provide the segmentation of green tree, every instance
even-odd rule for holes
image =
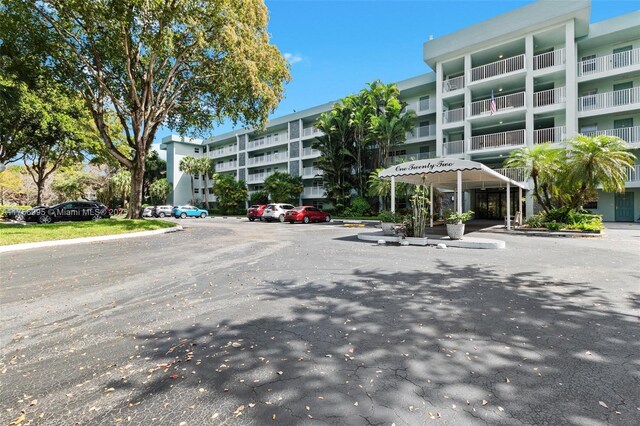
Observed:
[[[114,190],[118,197],[122,197],[123,208],[126,205],[127,197],[131,190],[130,186],[131,184],[131,179],[130,172],[126,169],[122,168],[112,175],[110,179],[110,184]],[[133,208],[130,205],[129,208]]]
[[[167,198],[171,191],[172,187],[170,183],[164,178],[157,180],[150,185],[150,194],[155,203],[163,204],[166,203]]]
[[[198,172],[202,174],[204,186],[203,188],[204,196],[204,200],[206,209],[209,209],[208,193],[209,191],[209,178],[215,171],[215,165],[214,160],[207,157],[200,157],[195,160],[195,166]]]
[[[77,200],[86,198],[86,193],[90,188],[93,181],[91,174],[84,170],[82,164],[64,167],[60,169],[53,178],[51,188],[57,196],[59,202],[67,200]]]
[[[382,197],[382,203],[381,210],[385,210],[390,203],[391,185],[391,181],[388,179],[383,179],[378,176],[385,169],[380,168],[370,173],[367,183],[368,189],[367,194],[371,197]],[[396,182],[395,192],[398,199],[403,199],[407,198],[411,191],[411,185],[403,182]]]
[[[269,193],[266,191],[260,190],[252,193],[249,197],[249,203],[252,205],[268,204],[269,198]]]
[[[214,174],[213,178],[214,182],[213,188],[213,192],[217,199],[219,209],[224,213],[235,213],[243,209],[245,201],[247,200],[247,188],[244,181],[236,181],[232,175]]]
[[[26,192],[23,182],[24,167],[19,165],[10,165],[4,170],[0,172],[0,205],[4,205],[6,201],[10,204],[16,204],[25,198]]]
[[[300,196],[304,189],[302,178],[298,176],[292,176],[285,173],[276,172],[265,178],[264,187],[269,194],[272,202],[297,204]]]
[[[199,173],[198,169],[197,158],[190,156],[184,156],[180,161],[179,166],[179,170],[184,173],[190,175],[191,192],[192,196],[191,201],[192,204],[195,204],[194,180],[194,176]]]
[[[166,177],[166,162],[160,158],[156,150],[151,150],[147,156],[145,160],[145,169],[144,176],[143,193],[146,196],[150,196],[150,186],[156,181],[162,178]]]
[[[137,218],[140,214],[146,157],[159,127],[164,124],[182,131],[209,129],[211,125],[224,119],[260,127],[281,100],[284,84],[290,77],[286,62],[276,47],[270,43],[267,27],[269,14],[262,0],[215,0],[198,2],[186,1],[142,1],[4,0],[0,6],[0,39],[16,45],[23,54],[40,53],[40,65],[50,68],[57,79],[82,95],[108,152],[124,167],[131,171],[131,206],[128,217]],[[130,152],[124,153],[118,149],[112,138],[107,117],[113,110],[123,127]]]

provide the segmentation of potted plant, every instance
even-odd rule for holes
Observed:
[[[465,226],[464,222],[468,221],[475,214],[470,210],[462,213],[452,212],[454,211],[448,212],[445,216],[445,220],[447,231],[449,238],[453,240],[457,240],[462,239],[464,232]]]
[[[378,218],[381,222],[381,227],[384,235],[396,235],[397,231],[398,223],[402,222],[402,216],[398,213],[387,211],[381,211],[378,216]]]

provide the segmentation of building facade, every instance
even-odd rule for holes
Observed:
[[[603,134],[620,137],[627,142],[635,155],[640,158],[640,11],[590,24],[590,0],[560,2],[541,0],[516,10],[424,43],[423,50],[424,61],[434,72],[397,82],[401,98],[417,115],[414,131],[407,134],[406,143],[393,148],[388,164],[427,158],[462,158],[480,162],[518,181],[526,181],[525,170],[502,168],[503,161],[513,149],[548,142],[561,145],[564,140],[578,134],[595,135]],[[163,140],[161,148],[167,150],[168,175],[174,189],[170,201],[177,205],[191,200],[190,178],[179,171],[179,160],[186,155],[211,157],[216,161],[216,173],[229,173],[246,182],[250,192],[260,190],[266,177],[277,171],[303,177],[305,187],[300,202],[319,206],[324,200],[322,172],[316,165],[319,153],[311,148],[314,138],[322,134],[312,125],[320,113],[331,110],[333,102],[272,120],[260,134],[251,130],[230,132],[207,140],[194,140],[172,135]],[[640,219],[640,163],[628,175],[625,194],[616,194],[599,191],[597,201],[590,206],[594,212],[602,214],[605,221],[632,221]],[[465,193],[465,208],[473,209],[478,217],[501,219],[506,211],[506,190],[477,190]],[[527,196],[527,215],[534,213],[530,190]],[[196,197],[202,198],[201,179],[198,179]]]

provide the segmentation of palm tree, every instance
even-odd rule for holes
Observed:
[[[367,182],[368,188],[368,195],[372,197],[381,197],[383,201],[381,210],[385,209],[390,197],[391,189],[391,181],[388,179],[381,179],[378,174],[385,170],[383,168],[379,168],[370,174]],[[398,198],[406,198],[411,191],[411,185],[403,182],[396,182],[395,192]]]
[[[215,165],[213,160],[207,157],[203,157],[195,159],[195,165],[198,173],[203,174],[204,189],[203,187],[204,195],[204,200],[207,211],[209,209],[208,192],[208,181],[209,177],[215,172]]]
[[[570,197],[569,208],[580,208],[588,198],[594,195],[599,185],[603,191],[614,192],[624,192],[627,173],[629,169],[633,168],[636,157],[629,150],[625,141],[619,138],[605,135],[595,136],[579,135],[567,141],[565,170],[562,177],[563,181],[573,185],[579,189]]]
[[[123,204],[126,204],[126,200],[127,194],[131,193],[131,175],[129,171],[123,168],[122,168],[110,177],[110,183],[113,188],[115,193],[122,196]]]
[[[191,203],[195,204],[194,179],[194,174],[198,173],[197,162],[196,158],[190,156],[186,156],[180,160],[179,166],[179,170],[184,173],[190,175],[191,190],[192,196]]]
[[[359,95],[351,95],[344,99],[343,103],[348,106],[351,110],[350,124],[352,128],[353,132],[354,147],[356,159],[356,179],[360,196],[364,196],[365,192],[364,175],[364,161],[365,163],[364,153],[367,146],[371,141],[369,134],[371,126],[371,118],[374,110],[369,100],[369,94],[364,88]]]

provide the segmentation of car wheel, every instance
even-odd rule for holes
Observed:
[[[42,215],[38,218],[38,222],[41,224],[48,224],[53,222],[53,218],[47,215]]]
[[[159,218],[163,218],[165,217],[165,213],[162,212],[158,214]]]
[[[306,215],[303,219],[303,223],[308,224],[310,221],[309,217],[307,216]]]
[[[204,212],[200,214],[200,218],[204,219],[206,216],[206,212],[205,214]]]
[[[325,219],[326,222],[330,222],[331,220],[331,216],[329,215],[327,215]]]
[[[296,222],[294,221],[289,221],[290,224],[294,224]]]
[[[184,212],[180,214],[180,218],[185,219],[187,217],[186,212],[185,214]]]
[[[95,214],[92,216],[92,220],[95,221],[102,219],[101,215],[99,214]]]
[[[24,221],[25,219],[24,215],[22,214],[18,214],[16,215],[14,220],[19,221]]]
[[[279,217],[279,221],[282,222],[284,222],[284,214],[281,214]]]
[[[261,222],[264,221],[264,220],[261,216],[259,219]]]
[[[250,217],[248,219],[253,222],[255,219],[256,218]]]

